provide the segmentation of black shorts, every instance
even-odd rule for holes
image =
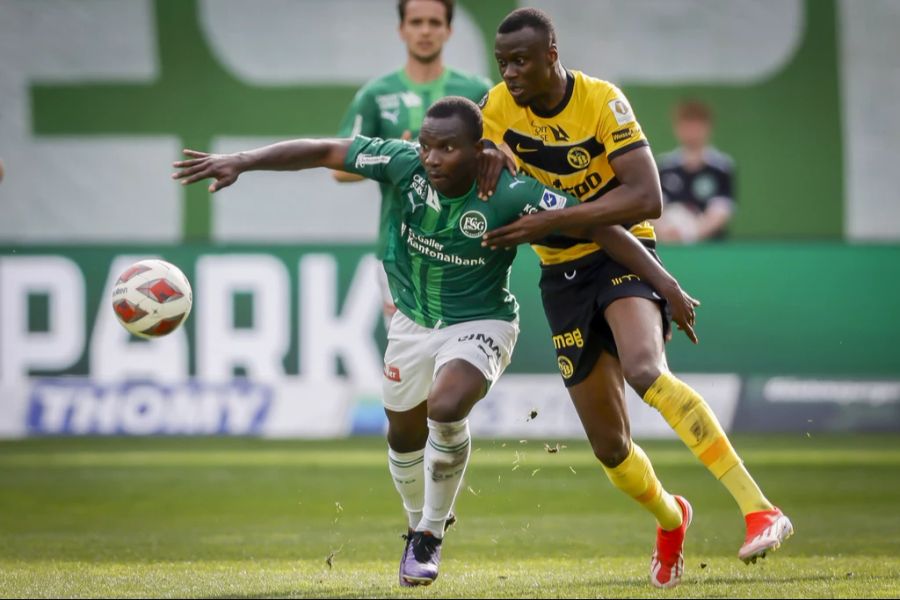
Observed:
[[[557,363],[566,387],[574,386],[584,380],[593,369],[603,351],[618,357],[614,336],[604,316],[605,308],[614,301],[624,297],[639,297],[649,299],[659,303],[663,324],[663,335],[667,337],[670,329],[670,318],[667,304],[650,285],[641,280],[628,269],[613,260],[602,250],[576,260],[558,265],[542,266],[540,285],[543,304],[557,354]],[[655,251],[649,250],[659,262]]]

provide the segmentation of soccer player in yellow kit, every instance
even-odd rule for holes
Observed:
[[[702,397],[668,370],[663,344],[669,328],[664,302],[653,288],[609,257],[596,242],[558,234],[575,226],[624,225],[652,252],[656,237],[648,220],[660,216],[661,194],[656,167],[647,141],[624,94],[612,84],[563,67],[559,60],[553,23],[543,11],[525,8],[514,11],[499,25],[494,52],[503,81],[482,100],[485,138],[514,155],[522,170],[542,182],[575,195],[583,203],[569,210],[530,215],[484,235],[484,245],[504,248],[530,241],[542,261],[541,290],[562,376],[595,453],[611,482],[653,514],[658,522],[656,547],[650,565],[651,584],[668,589],[681,582],[684,538],[692,516],[691,506],[683,497],[670,495],[661,485],[646,454],[631,439],[623,385],[625,380],[649,405],[657,409],[682,440],[735,499],[746,519],[746,537],[738,557],[749,563],[776,549],[794,531],[789,519],[764,496],[731,445],[718,420]]]

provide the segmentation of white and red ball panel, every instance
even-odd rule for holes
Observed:
[[[160,337],[172,332],[188,317],[192,306],[192,292],[190,284],[180,269],[168,262],[156,259],[150,259],[137,262],[124,271],[117,281],[112,294],[112,305],[118,319],[127,330],[135,335],[146,338]]]

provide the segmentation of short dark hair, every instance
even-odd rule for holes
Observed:
[[[448,96],[438,100],[430,106],[426,113],[425,117],[436,118],[447,118],[458,115],[465,124],[472,141],[476,142],[482,139],[483,131],[483,121],[480,109],[475,103],[467,98],[459,96]]]
[[[449,26],[452,22],[453,14],[454,12],[455,0],[432,0],[439,2],[444,5],[446,14],[447,25]],[[410,0],[398,0],[397,6],[401,25],[404,21],[406,12],[406,6]]]
[[[500,24],[496,33],[503,34],[516,32],[527,27],[529,27],[545,34],[551,44],[556,44],[556,33],[551,18],[544,12],[535,8],[526,7],[517,9],[511,12]]]
[[[697,99],[683,99],[675,107],[673,113],[675,120],[684,120],[703,121],[711,123],[713,120],[713,112],[710,106],[702,101]]]

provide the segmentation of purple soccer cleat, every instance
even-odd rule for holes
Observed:
[[[408,538],[405,552],[400,567],[400,584],[406,586],[429,585],[437,578],[441,554],[441,546],[442,540],[435,537],[429,532],[420,532],[416,531]]]
[[[415,531],[412,529],[408,529],[408,533],[401,536],[405,541],[405,545],[403,553],[401,557],[399,576],[399,583],[401,587],[414,587],[415,584],[406,581],[403,576],[404,568],[410,548]]]

